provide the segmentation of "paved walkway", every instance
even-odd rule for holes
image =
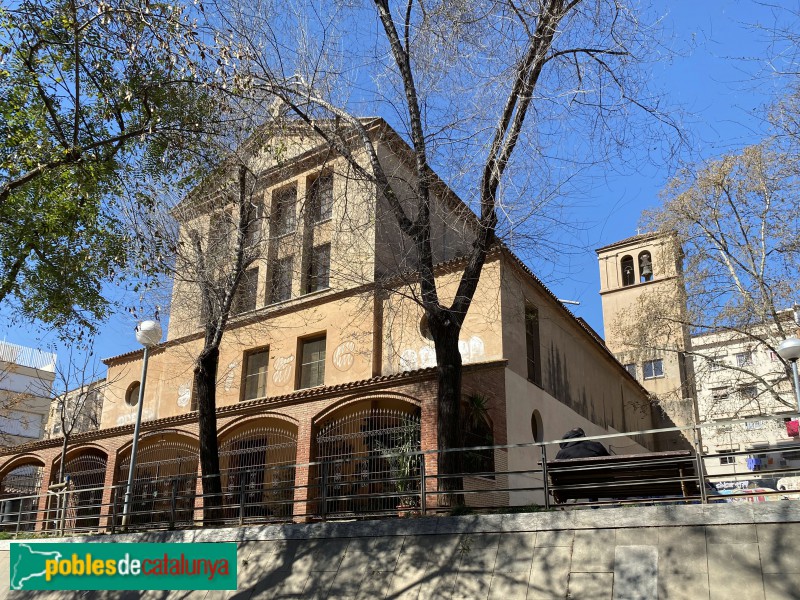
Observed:
[[[579,599],[602,600],[667,599],[671,600],[724,599],[768,600],[800,598],[800,508],[793,503],[766,503],[762,505],[625,508],[497,516],[436,518],[192,531],[142,535],[114,536],[115,541],[238,541],[239,589],[235,592],[161,592],[9,593],[8,597],[64,598],[233,599],[433,599]],[[0,572],[4,582],[8,581],[8,542],[0,544]],[[110,541],[109,535],[95,540]]]

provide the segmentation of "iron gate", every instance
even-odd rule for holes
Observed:
[[[172,521],[173,499],[175,497],[174,525],[192,524],[198,472],[198,449],[190,442],[178,440],[155,440],[146,438],[139,448],[133,484],[129,524],[142,526],[159,524]],[[130,464],[130,453],[120,461],[116,476],[117,482],[115,504],[116,521],[120,525],[123,511],[125,490]]]
[[[39,505],[39,498],[20,498],[22,497],[40,494],[43,475],[43,466],[35,464],[25,464],[15,468],[5,475],[0,483],[0,525],[4,531],[34,531]]]
[[[107,458],[105,454],[84,453],[67,460],[64,469],[65,477],[69,477],[70,483],[65,518],[65,526],[74,529],[98,529],[103,500],[103,489],[105,485]],[[58,520],[58,501],[56,497],[52,497],[49,503],[48,522],[51,526]],[[51,484],[59,483],[60,464],[56,464],[53,469]]]
[[[317,458],[322,464],[317,466],[314,480],[318,495],[317,509],[321,514],[344,513],[364,514],[388,512],[417,505],[419,498],[420,455],[406,454],[420,450],[420,420],[419,409],[411,411],[397,409],[367,408],[325,423],[316,437]]]
[[[227,520],[284,520],[292,515],[292,504],[294,489],[297,436],[296,432],[272,426],[259,426],[238,433],[220,445],[220,470],[226,509],[225,515]]]

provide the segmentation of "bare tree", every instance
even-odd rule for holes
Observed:
[[[522,233],[524,216],[546,217],[536,201],[552,192],[545,184],[553,166],[552,158],[576,131],[599,134],[607,142],[589,150],[593,162],[631,141],[626,128],[617,126],[633,106],[660,123],[669,122],[648,100],[628,68],[635,65],[650,30],[639,27],[636,12],[617,1],[543,0],[527,5],[503,1],[468,3],[410,1],[393,6],[386,0],[376,0],[364,7],[333,4],[317,7],[273,5],[268,2],[218,5],[241,58],[239,74],[250,93],[281,97],[290,112],[305,122],[365,179],[373,183],[413,252],[407,293],[421,304],[434,342],[438,372],[438,440],[441,449],[460,446],[461,360],[457,340],[475,293],[487,253],[498,240],[498,231]],[[467,252],[453,299],[446,301],[435,275],[433,216],[440,201],[440,183],[433,169],[434,161],[459,167],[448,171],[461,181],[474,212],[455,213],[470,224],[465,228]],[[372,121],[354,116],[366,106],[396,116],[412,149],[410,175],[401,179],[383,163],[379,146],[383,138],[371,128]],[[457,453],[443,453],[439,461],[440,474],[459,473]],[[454,478],[442,486],[453,490],[461,484]],[[377,21],[378,36],[364,26]],[[526,195],[536,197],[528,203],[519,200]],[[373,87],[364,82],[372,76]]]
[[[67,450],[73,435],[99,429],[104,390],[115,382],[106,379],[103,374],[105,369],[93,353],[92,344],[82,347],[71,347],[65,360],[59,361],[56,368],[53,394],[51,404],[51,436],[62,435],[62,442],[58,482],[63,482],[66,474],[65,469]]]
[[[612,325],[634,350],[673,352],[678,346],[671,343],[687,328],[693,339],[686,353],[693,359],[696,384],[701,385],[722,368],[739,387],[758,382],[759,394],[741,394],[738,401],[724,393],[726,417],[766,412],[764,406],[793,407],[794,403],[783,393],[789,367],[776,354],[777,344],[797,330],[792,309],[799,284],[800,250],[797,239],[800,216],[796,210],[797,174],[794,161],[770,139],[762,143],[685,170],[670,182],[663,192],[664,202],[661,207],[644,215],[643,222],[651,230],[675,236],[675,243],[682,249],[685,297],[666,296],[657,292],[640,295],[636,309]],[[773,356],[770,368],[763,368],[744,354],[722,365],[720,346],[740,344],[750,352],[760,350]],[[685,310],[673,311],[664,308],[685,303]]]

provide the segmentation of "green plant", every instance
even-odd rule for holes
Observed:
[[[415,506],[417,498],[414,494],[409,494],[415,489],[418,460],[421,460],[420,455],[416,453],[419,449],[419,443],[416,430],[408,428],[392,436],[392,443],[388,444],[377,441],[377,449],[387,462],[394,489],[399,494],[400,506]]]

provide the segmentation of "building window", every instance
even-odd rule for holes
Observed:
[[[125,396],[125,402],[130,406],[136,406],[138,402],[140,390],[140,382],[136,381],[129,386]]]
[[[719,371],[725,368],[724,360],[724,356],[718,355],[708,359],[709,371]]]
[[[624,367],[627,372],[635,379],[637,379],[637,368],[635,363],[631,363],[629,364],[625,364]]]
[[[663,369],[663,359],[656,359],[652,360],[643,362],[643,369],[644,379],[651,379],[656,378],[663,377],[664,374]]]
[[[268,364],[268,349],[248,354],[245,361],[245,382],[243,400],[251,400],[265,397],[266,395]]]
[[[638,258],[639,264],[640,282],[648,282],[652,280],[653,276],[653,267],[650,252],[646,251],[640,253]]]
[[[635,278],[634,268],[633,257],[629,255],[625,255],[621,260],[622,282],[623,286],[629,286],[634,284],[634,276]]]
[[[540,351],[539,318],[538,309],[530,305],[526,305],[524,314],[525,322],[527,364],[527,376],[529,380],[537,384],[541,385],[541,368]]]
[[[312,223],[319,223],[330,219],[332,214],[333,194],[333,178],[331,174],[325,174],[320,176],[310,185],[309,194],[309,212]]]
[[[752,400],[758,397],[758,389],[756,385],[746,385],[739,388],[739,393],[742,399],[748,400]]]
[[[737,366],[740,367],[751,366],[753,363],[752,356],[752,352],[746,351],[747,352],[736,353],[735,356]]]
[[[302,341],[301,355],[302,359],[300,373],[300,378],[299,389],[324,385],[326,349],[326,338],[323,337],[314,339]]]
[[[263,203],[258,203],[251,206],[253,212],[249,221],[247,224],[245,242],[247,247],[251,247],[258,244],[261,240],[261,234],[264,208]]]
[[[245,312],[254,310],[256,307],[256,300],[258,277],[258,268],[253,268],[248,270],[244,273],[238,286],[233,304],[232,311],[233,315],[237,315]]]
[[[328,289],[329,285],[330,265],[330,244],[323,244],[312,249],[311,256],[307,267],[305,287],[305,293],[310,293],[321,290]]]
[[[531,419],[531,426],[532,434],[534,442],[541,442],[544,440],[544,436],[543,421],[540,413],[538,410],[534,410]]]
[[[726,387],[722,387],[718,388],[712,388],[711,391],[712,400],[717,401],[721,401],[726,400],[729,396],[729,389]]]
[[[293,186],[273,192],[273,236],[280,236],[286,235],[295,231],[296,206],[297,190],[296,186]]]
[[[278,260],[274,263],[271,280],[270,304],[272,304],[290,299],[292,290],[293,260],[292,255]]]
[[[730,451],[720,451],[721,456],[720,457],[720,465],[727,465],[736,463],[736,456],[731,455],[729,456],[724,455],[732,452]]]
[[[771,350],[768,351],[768,352],[770,359],[771,362],[776,362],[780,360],[779,356],[775,351]]]

